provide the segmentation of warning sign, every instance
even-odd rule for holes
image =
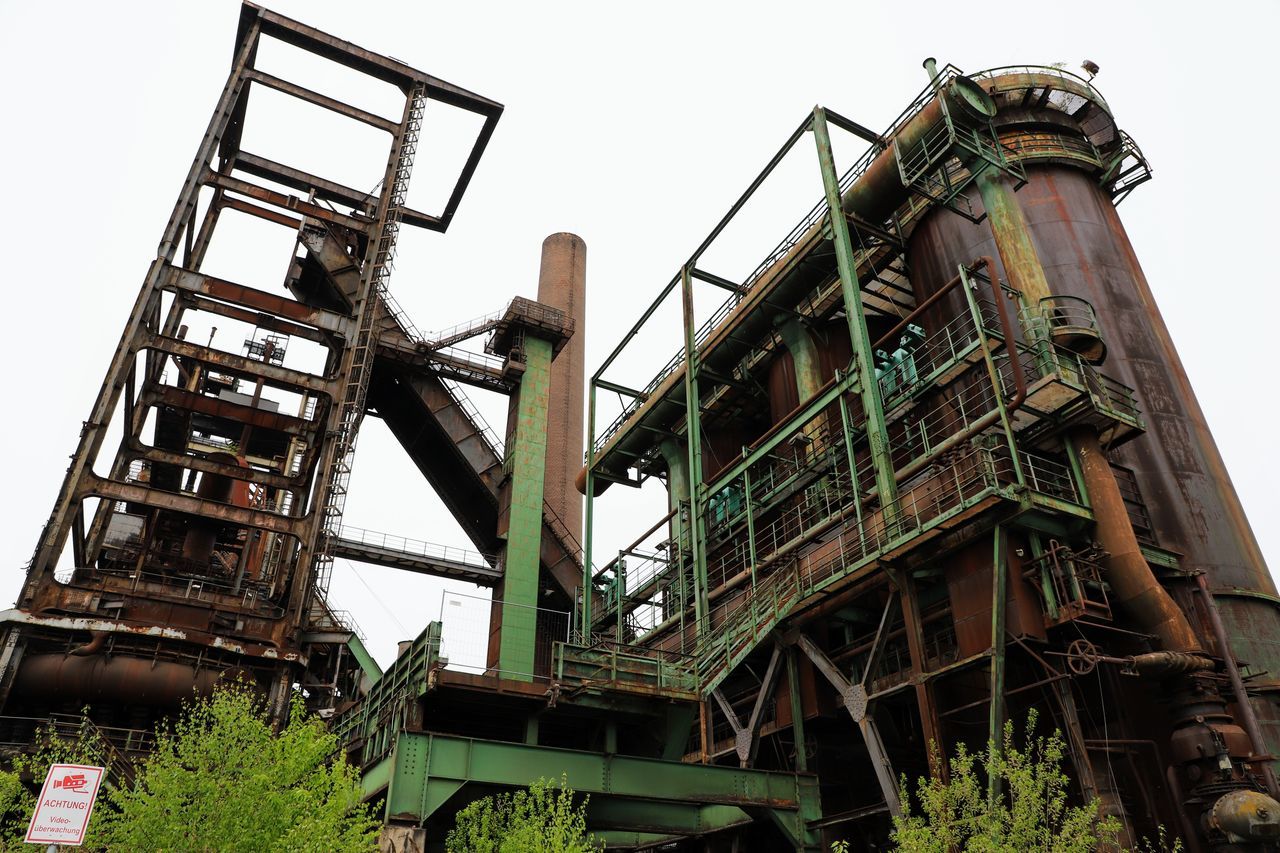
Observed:
[[[75,846],[82,843],[105,770],[101,767],[61,764],[55,764],[50,769],[43,786],[25,838],[26,843],[57,844]]]

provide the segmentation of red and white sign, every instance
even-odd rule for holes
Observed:
[[[26,843],[56,844],[78,847],[83,841],[85,833],[105,771],[103,767],[63,764],[55,764],[50,769],[43,786],[25,838]]]

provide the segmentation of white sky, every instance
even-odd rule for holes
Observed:
[[[506,104],[506,111],[449,233],[405,237],[391,289],[419,327],[433,330],[499,308],[514,294],[535,295],[540,240],[552,231],[576,231],[588,244],[588,371],[595,367],[815,102],[878,130],[892,120],[926,81],[919,62],[929,54],[969,71],[1007,64],[1095,61],[1103,68],[1095,83],[1153,164],[1157,177],[1122,204],[1121,213],[1269,563],[1280,567],[1278,468],[1266,437],[1280,410],[1267,377],[1280,301],[1274,258],[1280,178],[1269,151],[1280,136],[1271,83],[1280,3],[1092,3],[985,8],[948,3],[403,3],[278,0],[271,8]],[[8,364],[0,443],[8,457],[0,508],[0,600],[12,601],[67,462],[229,67],[238,2],[31,3],[0,0],[0,63],[5,121],[0,143],[8,312],[2,353]],[[370,419],[363,433],[346,517],[351,524],[454,545],[469,544],[381,424]],[[383,662],[440,611],[441,582],[376,568],[339,566],[332,587],[335,603],[353,610]],[[297,135],[284,109],[263,99],[255,151],[368,189],[377,178],[379,153],[362,131],[324,124]],[[727,276],[754,265],[821,193],[810,142],[802,142],[793,182],[772,195],[755,220],[709,268]],[[457,152],[441,137],[462,129],[430,114],[412,201],[429,196]],[[289,247],[267,254],[222,258],[227,265],[259,260],[257,286],[278,290]],[[673,327],[657,338],[635,380],[654,371],[677,346]],[[491,422],[500,423],[503,403],[477,396]],[[631,507],[637,499],[614,490],[602,506]],[[658,502],[650,495],[639,498],[650,520]],[[844,169],[858,150],[837,148]]]

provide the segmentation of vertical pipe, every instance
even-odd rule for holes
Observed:
[[[1038,311],[1041,300],[1051,295],[1047,279],[1030,235],[1025,218],[1007,178],[1001,170],[988,166],[980,170],[975,179],[1010,286],[1021,293],[1031,311]]]
[[[788,688],[792,719],[793,739],[796,753],[794,767],[795,771],[801,773],[807,772],[807,759],[804,727],[803,704],[799,690],[800,686],[797,656],[794,647],[788,646],[785,651],[788,677]]]
[[[744,488],[744,499],[748,539],[748,553],[751,581],[753,589],[756,582],[756,572],[757,554],[755,540],[754,510],[750,471],[749,467],[743,472]]]
[[[1266,753],[1266,743],[1257,716],[1248,695],[1215,600],[1208,586],[1204,572],[1195,575],[1198,590],[1205,603],[1210,623],[1219,647],[1219,651],[1224,661],[1244,726],[1252,742],[1252,748],[1255,755]],[[1270,760],[1260,763],[1268,792],[1275,798],[1280,798],[1280,791]]]
[[[937,85],[938,73],[936,59],[933,57],[929,57],[924,60],[922,64],[928,75],[930,82],[936,91]]]
[[[580,468],[583,454],[583,411],[585,379],[586,297],[586,247],[584,241],[575,234],[561,232],[549,236],[543,241],[538,288],[538,301],[561,311],[573,321],[573,333],[552,363],[549,397],[545,499],[576,540],[581,543],[583,535],[583,499],[574,486],[574,480]]]

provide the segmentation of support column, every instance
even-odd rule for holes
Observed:
[[[922,733],[927,745],[931,772],[935,777],[946,779],[948,775],[947,760],[947,744],[943,742],[940,730],[940,723],[927,670],[923,629],[915,581],[905,570],[900,592],[901,606],[912,669],[918,708],[921,717]],[[939,761],[935,762],[933,752],[936,748]]]
[[[527,336],[523,343],[525,369],[513,400],[514,426],[507,450],[507,464],[510,470],[509,499],[503,581],[499,588],[501,603],[498,667],[508,677],[531,681],[535,662],[541,538],[543,525],[543,495],[547,446],[547,419],[552,343]]]
[[[832,234],[853,354],[852,370],[863,408],[871,458],[875,469],[877,489],[887,531],[896,531],[897,509],[897,490],[879,384],[875,377],[872,346],[861,301],[857,270],[849,224],[842,204],[841,191],[824,110],[820,107],[814,110],[813,126],[828,209],[828,220]]]
[[[693,589],[697,629],[700,634],[707,629],[708,604],[707,573],[704,546],[704,512],[705,491],[701,448],[700,399],[698,377],[700,361],[697,349],[692,280],[689,268],[684,266],[681,271],[682,314],[684,334],[686,412],[686,436],[688,455],[688,484],[690,496],[690,515],[688,527],[693,566]]]
[[[584,241],[575,234],[561,232],[549,236],[543,241],[537,301],[559,310],[573,321],[573,334],[556,357],[551,369],[550,380],[545,478],[545,499],[578,543],[583,541],[583,497],[573,485],[581,466],[584,447],[583,424],[585,377],[585,355],[586,247]]]
[[[992,589],[992,620],[989,719],[989,748],[997,751],[1002,748],[1005,713],[1005,651],[1007,588],[1007,540],[1004,528],[997,523],[993,536]],[[988,801],[994,805],[1001,793],[1001,778],[993,774],[988,781]]]
[[[793,361],[799,404],[803,404],[817,394],[824,384],[817,348],[810,333],[798,319],[793,317],[778,325],[778,331]]]
[[[808,771],[807,761],[803,703],[800,693],[800,682],[797,657],[793,647],[787,646],[785,653],[786,657],[789,699],[792,717],[793,740],[796,754],[794,768],[797,773],[804,773]]]

